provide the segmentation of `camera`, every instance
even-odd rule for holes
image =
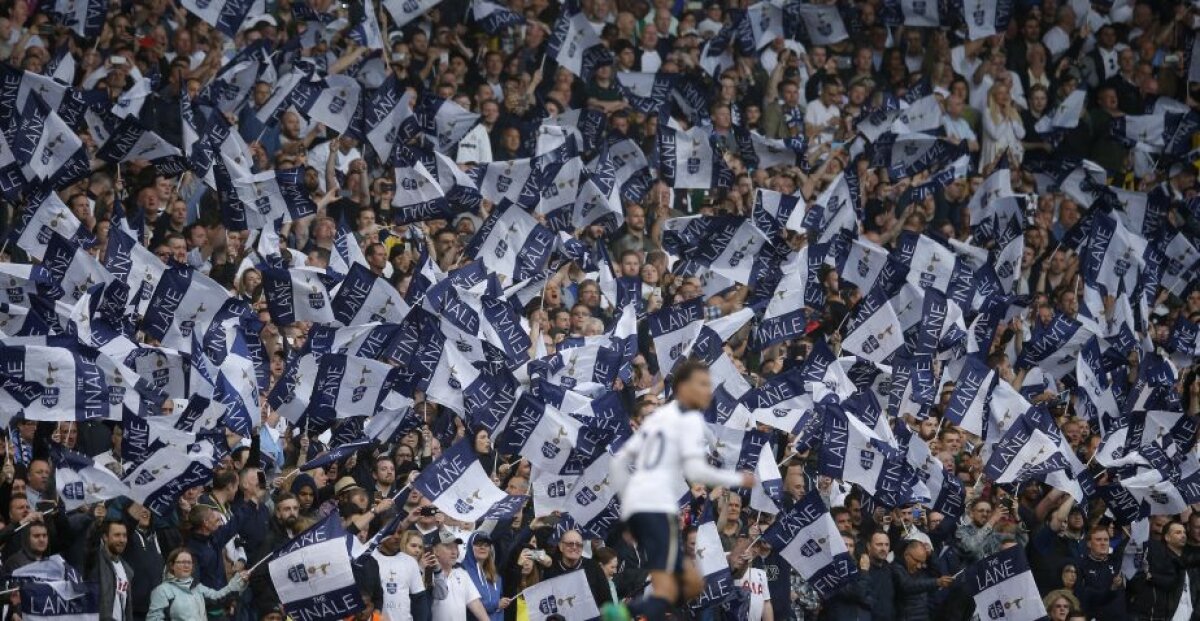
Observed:
[[[437,515],[439,511],[437,507],[433,506],[422,507],[419,511],[419,515],[423,517],[431,517]]]

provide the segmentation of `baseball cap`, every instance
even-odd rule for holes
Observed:
[[[490,533],[485,531],[479,530],[472,533],[471,538],[473,542],[485,543],[489,544],[493,542]]]
[[[335,496],[340,495],[345,492],[357,489],[362,489],[352,477],[346,476],[341,478],[334,484],[334,492]]]
[[[464,542],[458,536],[447,529],[441,528],[437,533],[435,544],[461,544]]]

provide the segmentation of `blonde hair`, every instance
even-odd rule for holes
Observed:
[[[1020,117],[1011,99],[1011,90],[1006,84],[1000,83],[995,83],[989,89],[987,102],[988,110],[993,122],[1002,122],[1006,120],[1015,121],[1019,121]],[[996,93],[999,88],[1009,89],[1010,97],[1009,106],[1006,114],[1001,111],[999,105],[996,101]]]
[[[1077,610],[1081,609],[1081,605],[1077,597],[1068,589],[1063,588],[1052,591],[1044,596],[1043,600],[1043,604],[1047,611],[1050,610],[1054,602],[1061,598],[1066,600],[1072,610]]]

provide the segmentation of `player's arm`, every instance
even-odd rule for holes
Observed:
[[[688,482],[699,483],[710,486],[737,487],[749,487],[754,484],[753,474],[720,469],[709,465],[704,451],[707,444],[704,434],[703,419],[698,416],[689,416],[682,419],[677,440],[680,444],[679,449],[683,462],[683,475]]]

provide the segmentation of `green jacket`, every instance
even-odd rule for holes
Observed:
[[[225,588],[218,591],[205,586],[193,578],[181,579],[167,576],[163,582],[152,591],[146,621],[196,621],[206,619],[206,601],[217,601],[230,594],[238,592],[245,587],[240,575],[236,575]]]

